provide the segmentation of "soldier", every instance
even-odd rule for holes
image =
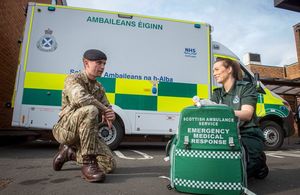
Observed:
[[[257,99],[257,94],[255,86],[251,83],[245,81],[241,81],[241,76],[240,65],[234,61],[227,59],[222,58],[218,58],[214,64],[213,69],[213,73],[215,80],[224,86],[214,89],[213,94],[211,100],[217,103],[225,104],[233,108],[235,114],[239,119],[239,126],[241,137],[242,142],[246,150],[248,156],[247,169],[247,173],[248,177],[254,177],[262,179],[268,175],[268,168],[266,164],[266,157],[263,151],[264,143],[264,137],[262,132],[259,128],[256,122],[256,116],[255,111]]]
[[[104,70],[107,58],[103,52],[95,49],[91,49],[86,51],[83,56],[83,62],[84,68],[83,72],[69,75],[65,80],[65,84],[62,94],[62,110],[59,115],[59,119],[53,128],[53,134],[56,140],[61,144],[58,152],[54,158],[53,163],[53,167],[55,171],[59,171],[65,162],[70,161],[76,161],[80,164],[83,164],[81,170],[83,177],[90,182],[100,182],[105,180],[105,174],[112,172],[116,166],[116,162],[111,151],[104,141],[98,136],[98,127],[101,121],[106,123],[110,129],[115,118],[115,114],[108,101],[104,89],[101,84],[95,79],[101,76]]]

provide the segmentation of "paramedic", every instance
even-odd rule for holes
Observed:
[[[84,179],[90,182],[100,182],[104,181],[106,173],[110,173],[115,169],[116,163],[111,151],[104,141],[99,137],[97,132],[100,122],[107,123],[110,129],[115,118],[115,114],[108,101],[103,86],[95,79],[101,76],[104,70],[107,58],[101,50],[91,49],[84,52],[83,59],[84,70],[78,73],[72,74],[66,77],[64,87],[62,94],[62,109],[59,115],[59,119],[53,128],[53,134],[56,140],[61,144],[58,152],[53,160],[53,169],[56,171],[60,171],[64,163],[71,160],[76,161],[82,165],[81,171]]]
[[[245,81],[241,81],[241,74],[240,65],[235,61],[229,59],[221,58],[217,58],[214,64],[213,69],[213,75],[215,79],[219,83],[223,86],[215,89],[214,88],[213,94],[211,100],[216,103],[225,104],[233,108],[235,114],[239,119],[239,126],[241,137],[242,143],[244,146],[248,155],[247,166],[247,173],[248,177],[263,178],[267,176],[268,172],[268,168],[266,164],[266,157],[263,151],[264,143],[264,137],[261,130],[256,123],[256,116],[255,111],[257,99],[257,94],[255,86],[251,83]]]

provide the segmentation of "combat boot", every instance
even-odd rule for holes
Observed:
[[[96,155],[83,155],[83,165],[81,171],[83,175],[83,178],[87,180],[89,182],[103,182],[105,179],[105,175],[104,171],[100,168],[97,162]]]
[[[53,160],[53,169],[56,171],[62,170],[61,169],[65,162],[70,161],[76,161],[76,154],[75,149],[66,145],[60,145],[59,150],[59,151],[55,156]]]

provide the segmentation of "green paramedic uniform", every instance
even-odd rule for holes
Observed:
[[[255,176],[262,167],[265,166],[265,159],[262,158],[263,154],[264,141],[264,137],[262,132],[257,125],[255,110],[253,116],[250,121],[240,121],[239,126],[241,138],[243,144],[246,148],[248,155],[247,169],[247,173],[248,177]],[[214,89],[213,94],[211,100],[214,102],[221,104],[225,104],[231,107],[235,110],[241,110],[241,105],[250,105],[256,108],[257,98],[257,92],[255,86],[251,83],[244,81],[236,81],[232,88],[228,92],[222,87]]]

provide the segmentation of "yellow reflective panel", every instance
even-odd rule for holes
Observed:
[[[62,90],[64,86],[64,81],[67,76],[66,74],[53,74],[34,72],[26,72],[25,80],[24,84],[24,88],[41,89],[47,89],[58,90]]]
[[[106,95],[108,99],[110,104],[115,104],[115,94],[113,93],[106,93]]]
[[[122,94],[142,95],[152,95],[152,89],[153,85],[151,81],[145,80],[126,79],[116,79],[116,88],[115,93]]]
[[[262,117],[266,115],[266,113],[265,108],[263,103],[257,103],[256,106],[256,114],[258,117]]]
[[[239,60],[233,57],[219,54],[214,54],[214,57],[217,58],[217,57],[229,59],[236,61],[237,61]]]
[[[184,107],[191,106],[193,105],[192,98],[187,98],[173,97],[159,96],[158,99],[158,103],[157,110],[160,112],[181,112],[181,111]]]
[[[199,98],[203,98],[205,99],[209,98],[208,95],[208,85],[201,84],[197,84],[197,95]]]
[[[270,104],[283,105],[283,103],[282,99],[281,99],[277,97],[273,96],[269,89],[265,88],[264,87],[264,91],[267,93],[264,95],[264,104]]]

